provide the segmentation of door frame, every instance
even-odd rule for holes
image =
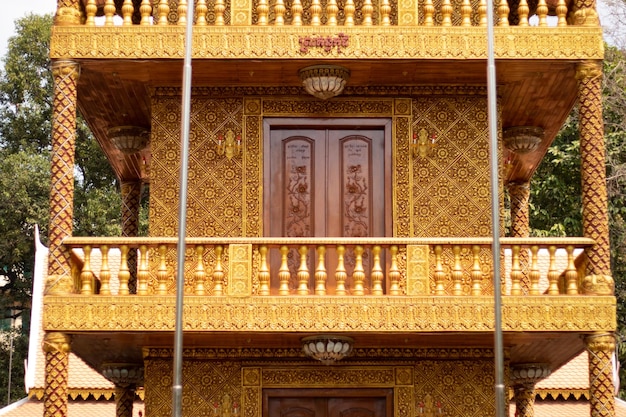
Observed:
[[[393,388],[264,388],[262,394],[262,417],[269,417],[269,402],[271,398],[294,398],[308,397],[323,398],[376,397],[385,399],[385,417],[393,417],[394,404],[393,406],[394,392]]]
[[[270,165],[269,161],[270,139],[272,129],[288,129],[292,128],[313,129],[345,129],[354,130],[357,134],[359,129],[366,130],[379,129],[383,131],[384,149],[383,153],[384,163],[384,213],[384,236],[393,237],[393,229],[392,184],[393,180],[392,169],[392,131],[393,121],[391,117],[384,118],[380,117],[300,117],[263,117],[263,176],[261,180],[262,188],[263,228],[263,236],[270,236],[270,212],[269,208],[270,202],[270,188],[265,186],[265,179],[270,177]]]

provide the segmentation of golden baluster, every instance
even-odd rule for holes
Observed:
[[[88,0],[87,4],[85,7],[86,12],[86,16],[85,25],[88,26],[94,26],[95,24],[95,18],[97,11],[97,9],[96,0]]]
[[[527,0],[520,0],[518,7],[518,17],[519,19],[518,26],[523,27],[529,26],[528,18],[529,12],[529,8]]]
[[[398,246],[394,245],[390,247],[390,255],[391,259],[390,261],[389,276],[390,284],[389,295],[401,295],[400,282],[401,274],[398,267]]]
[[[346,2],[344,8],[344,12],[345,16],[344,25],[347,26],[354,26],[354,17],[356,9],[356,8],[355,4],[353,0],[346,0]]]
[[[129,245],[120,245],[120,269],[118,274],[119,284],[119,295],[129,295],[129,288],[128,284],[130,277],[130,273],[128,263],[128,259]]]
[[[274,7],[274,17],[275,15],[274,23],[276,26],[280,26],[284,25],[284,16],[286,9],[283,0],[276,0]]]
[[[321,23],[321,12],[322,10],[321,5],[319,0],[312,0],[311,7],[310,5],[311,21],[311,25],[314,26],[319,26]]]
[[[257,8],[257,24],[260,26],[264,26],[268,24],[268,18],[269,8],[267,0],[259,0],[259,2]]]
[[[133,24],[132,19],[132,15],[134,11],[134,7],[132,1],[133,0],[124,0],[122,7],[123,26],[129,26]]]
[[[315,295],[326,295],[326,290],[327,272],[325,264],[325,259],[326,247],[322,245],[317,247],[317,256],[318,260],[315,272]]]
[[[461,7],[462,26],[468,27],[472,26],[471,17],[472,8],[470,0],[463,0]]]
[[[548,295],[559,295],[559,290],[558,283],[560,276],[560,274],[556,268],[556,259],[555,255],[556,251],[556,246],[552,245],[548,247],[549,257],[548,280],[549,282]]]
[[[457,295],[462,295],[462,280],[463,276],[461,260],[461,245],[453,245],[454,265],[451,276],[452,276],[453,284],[452,295],[459,296]]]
[[[482,271],[480,265],[480,251],[481,249],[479,245],[472,245],[473,260],[473,264],[471,274],[472,285],[471,294],[474,296],[480,296],[482,293]]]
[[[222,264],[223,247],[222,245],[218,245],[214,247],[216,262],[213,272],[213,295],[218,296],[223,295],[224,275]]]
[[[381,255],[381,247],[377,245],[372,248],[373,264],[371,274],[372,287],[371,294],[374,295],[383,295],[382,283],[384,276],[381,264],[380,253]]]
[[[115,14],[116,9],[115,5],[114,0],[106,0],[104,6],[104,12],[105,18],[104,25],[106,26],[110,26],[114,25],[114,21],[113,18]]]
[[[294,0],[291,7],[292,19],[292,20],[291,24],[295,26],[301,26],[302,24],[302,18],[303,8],[300,0]]]
[[[204,245],[197,245],[195,249],[196,255],[196,265],[194,273],[194,281],[195,285],[194,294],[197,295],[206,295],[205,285],[206,277],[206,273],[204,265]]]
[[[187,0],[179,0],[177,11],[178,13],[178,19],[177,24],[182,26],[186,25],[187,21]]]
[[[343,245],[338,245],[336,249],[337,255],[337,265],[335,273],[336,287],[336,295],[346,295],[345,281],[347,280],[347,275],[344,262],[345,248]]]
[[[547,16],[548,14],[548,7],[546,1],[547,0],[539,0],[537,7],[536,12],[538,16],[538,26],[548,26]]]
[[[392,10],[390,5],[389,0],[381,0],[380,10],[381,20],[381,25],[384,26],[389,26],[391,25],[390,16],[391,10]]]
[[[522,273],[520,265],[520,245],[512,245],[512,264],[510,276],[511,282],[511,295],[522,295],[521,287],[521,283]]]
[[[337,1],[335,0],[328,0],[326,8],[327,21],[327,25],[330,26],[336,26],[337,24],[337,16],[339,9],[337,5]]]
[[[362,25],[367,26],[372,26],[373,24],[372,18],[374,7],[373,9],[372,1],[370,0],[364,0],[364,2],[362,8],[362,12],[363,18]]]
[[[308,283],[310,276],[307,263],[307,258],[308,248],[306,245],[302,245],[299,249],[300,259],[300,265],[297,272],[298,281],[297,294],[300,295],[308,295]]]
[[[486,0],[480,0],[479,3],[478,9],[479,21],[479,26],[484,27],[488,26],[487,25],[487,7]]]
[[[162,295],[166,295],[168,291],[167,289],[168,275],[167,267],[166,262],[166,255],[167,249],[166,245],[159,245],[159,267],[157,273],[157,282],[158,280],[157,294]]]
[[[168,16],[170,11],[168,0],[160,0],[157,9],[158,21],[157,19],[158,25],[167,25],[169,24],[168,20]]]
[[[141,16],[140,25],[150,25],[151,23],[152,8],[151,1],[149,0],[142,0],[140,7],[140,14]],[[164,0],[162,1],[166,1],[168,0]],[[169,12],[169,8],[168,6],[168,10]]]
[[[499,20],[498,26],[507,27],[509,26],[509,22],[508,17],[510,10],[507,0],[500,0],[500,2],[497,9],[498,10]]]
[[[196,9],[196,19],[195,24],[198,26],[206,26],[207,22],[206,15],[208,11],[208,6],[207,8],[206,0],[197,0]],[[216,20],[217,20],[217,16],[216,15]]]
[[[452,24],[451,17],[453,12],[453,8],[450,0],[443,0],[441,8],[442,18],[442,26],[447,27],[452,26]]]
[[[565,273],[566,293],[568,295],[574,295],[578,294],[578,273],[576,269],[574,258],[574,246],[568,245],[566,249],[568,261],[568,265]]]
[[[442,245],[435,245],[434,249],[435,259],[435,272],[434,276],[435,280],[435,295],[445,295],[445,288],[444,283],[446,276],[443,268],[442,259],[443,248]]]
[[[363,257],[364,249],[361,245],[357,245],[354,249],[355,259],[355,264],[354,269],[352,274],[353,286],[353,294],[358,296],[365,294],[364,287],[365,274],[363,264]]]
[[[279,295],[289,295],[289,281],[291,277],[288,264],[288,260],[289,248],[284,245],[280,247],[281,259],[281,263],[278,274],[279,280]]]
[[[93,277],[93,272],[91,269],[91,256],[92,248],[90,245],[86,245],[83,249],[84,254],[84,258],[83,267],[80,275],[81,283],[81,294],[86,295],[93,294],[93,283],[92,285]]]
[[[146,244],[140,245],[139,264],[137,275],[137,295],[148,295],[148,281],[149,277],[148,264],[148,250]]]
[[[101,260],[100,281],[100,295],[111,295],[111,291],[110,284],[111,274],[109,264],[109,247],[106,245],[102,245],[100,249],[102,258]]]
[[[567,14],[567,6],[565,0],[558,0],[555,12],[557,16],[558,20],[557,26],[562,27],[567,26],[567,22],[566,18]]]
[[[434,26],[434,20],[433,18],[435,10],[432,0],[425,0],[424,5],[424,25],[427,26]]]
[[[223,26],[225,24],[224,15],[226,8],[224,0],[216,0],[214,8],[215,14],[215,25],[219,26]]]
[[[259,283],[259,295],[264,296],[270,295],[270,272],[268,263],[267,259],[268,247],[265,245],[261,245],[259,248],[260,259],[260,263],[258,275]]]
[[[531,253],[531,266],[529,274],[530,284],[529,295],[540,295],[539,283],[540,277],[540,272],[538,266],[538,256],[539,248],[536,244],[530,247]]]

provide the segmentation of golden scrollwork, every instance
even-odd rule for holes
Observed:
[[[322,48],[309,51],[307,57],[327,60],[355,58],[361,59],[374,58],[457,58],[486,59],[486,49],[484,45],[484,29],[480,27],[455,28],[453,32],[441,27],[417,27],[407,31],[407,27],[356,26],[342,28],[342,32],[350,37],[350,46],[339,51],[333,50],[330,54]],[[184,26],[170,26],[165,27],[155,26],[75,27],[56,26],[51,39],[51,57],[148,59],[156,57],[163,58],[183,58]],[[273,58],[277,56],[284,58],[301,58],[298,39],[302,36],[335,36],[337,31],[334,27],[301,26],[297,28],[268,26],[195,26],[194,31],[194,45],[193,58]],[[498,27],[495,32],[496,58],[542,58],[565,59],[583,56],[592,59],[603,59],[603,46],[598,40],[602,35],[600,27],[576,26],[562,32],[550,27],[542,28],[533,27],[532,31],[522,27]],[[121,48],[117,47],[119,36],[132,37],[136,47]],[[551,48],[536,48],[537,43],[551,44]],[[294,45],[290,49],[284,45]]]
[[[294,299],[285,297],[233,298],[226,304],[218,297],[187,297],[186,303],[185,331],[212,330],[284,331],[332,331],[350,322],[352,331],[493,331],[493,299],[488,296],[439,298],[435,307],[429,297],[375,298],[338,297],[326,298],[315,297]],[[47,313],[44,318],[44,329],[72,330],[88,328],[93,331],[108,330],[113,326],[120,331],[173,331],[173,322],[166,318],[174,314],[175,298],[167,296],[133,297],[118,297],[106,296],[88,297],[48,296],[44,302]],[[532,330],[553,331],[586,331],[599,328],[610,331],[616,329],[615,299],[611,297],[577,296],[561,296],[547,299],[543,297],[513,297],[505,299],[503,305],[503,330],[508,331],[528,331]],[[276,316],[289,317],[289,320],[275,320]],[[118,321],[111,323],[111,317],[119,317]],[[318,315],[321,308],[324,312],[323,318]]]

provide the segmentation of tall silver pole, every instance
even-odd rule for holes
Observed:
[[[495,319],[494,330],[495,401],[496,405],[496,417],[505,417],[506,408],[505,399],[504,370],[502,324],[502,310],[500,264],[500,233],[498,171],[498,148],[496,83],[494,43],[494,23],[493,0],[487,0],[487,39],[488,49],[487,72],[488,114],[490,153],[490,167],[492,230],[493,279],[494,293],[494,315]]]
[[[190,119],[191,87],[191,78],[192,74],[191,65],[194,10],[194,1],[192,0],[188,6],[185,39],[185,53],[183,73],[183,83],[181,117],[181,156],[179,218],[177,254],[176,309],[173,370],[172,403],[172,417],[180,417],[182,413],[182,361],[183,339],[183,309],[184,287],[184,273],[185,251],[187,190]]]

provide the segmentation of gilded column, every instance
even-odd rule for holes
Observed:
[[[513,387],[516,407],[516,411],[515,415],[518,417],[534,417],[535,387],[537,382],[549,376],[550,371],[546,364],[524,364],[522,365],[516,365],[511,368],[511,383]]]
[[[615,351],[615,339],[613,335],[609,333],[600,333],[587,336],[585,340],[589,358],[590,403],[591,413],[591,417],[615,417],[615,412],[614,398],[613,367],[612,358]]]
[[[529,237],[530,228],[529,225],[529,211],[530,183],[527,181],[523,182],[511,182],[507,184],[510,200],[510,206],[511,224],[510,237],[516,237],[525,238]],[[524,248],[520,252],[520,263],[523,275],[522,276],[521,286],[524,294],[528,294],[530,287],[530,283],[528,277],[529,258],[530,260],[528,249]]]
[[[51,181],[50,202],[49,247],[48,282],[51,287],[59,284],[66,285],[71,276],[69,254],[62,246],[62,240],[66,237],[72,235],[73,211],[75,145],[76,129],[77,85],[79,74],[79,65],[72,61],[55,61],[52,67],[54,82],[52,131]],[[48,286],[47,291],[52,290]]]
[[[79,4],[79,0],[57,0],[57,9],[56,14],[54,20],[54,25],[71,25],[80,24],[81,20],[81,14]]]
[[[611,275],[610,262],[610,251],[608,217],[608,201],[606,185],[605,150],[602,111],[602,69],[600,61],[587,61],[579,64],[577,69],[579,112],[579,123],[581,162],[583,219],[583,235],[594,240],[595,244],[586,251],[588,261],[586,275],[582,284],[583,293],[613,295],[614,283]]]
[[[135,390],[138,385],[143,384],[144,370],[142,366],[134,364],[105,364],[102,373],[106,378],[115,384],[116,417],[133,417],[133,404],[135,397]]]
[[[139,215],[141,200],[141,196],[143,185],[141,181],[126,181],[121,183],[122,203],[122,235],[128,237],[134,237],[138,236],[139,228]],[[131,294],[136,294],[137,253],[134,249],[128,252],[128,265],[130,273],[129,288]]]
[[[67,408],[68,400],[68,364],[70,348],[70,337],[62,333],[53,332],[44,334],[43,348],[45,355],[45,377],[44,400],[44,417],[66,417],[68,414]]]

